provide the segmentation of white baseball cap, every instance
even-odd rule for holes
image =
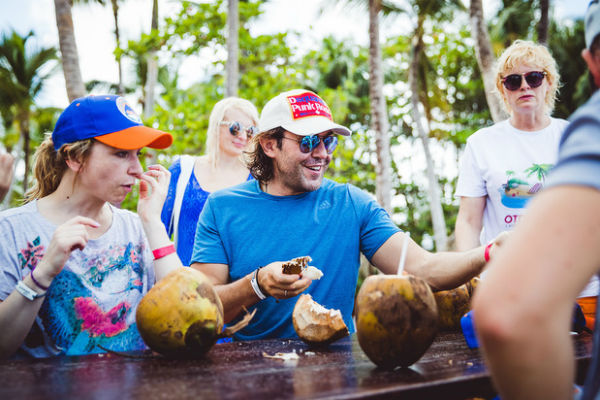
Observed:
[[[333,122],[331,111],[323,99],[313,92],[305,89],[294,89],[280,94],[268,101],[262,110],[259,123],[260,133],[268,131],[275,128],[280,127],[296,135],[305,136],[317,134],[328,131],[332,131],[340,135],[349,136],[352,132],[347,128]]]
[[[589,49],[594,39],[600,32],[600,3],[596,0],[595,1],[591,1],[586,12],[585,19],[585,36],[586,48]]]

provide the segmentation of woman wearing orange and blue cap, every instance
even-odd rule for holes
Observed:
[[[144,172],[138,158],[141,147],[166,148],[172,144],[172,135],[142,125],[141,121],[122,96],[102,95],[77,99],[66,108],[59,118],[51,138],[47,138],[36,151],[34,170],[36,183],[26,196],[26,205],[0,213],[0,357],[44,357],[62,354],[73,355],[101,352],[105,349],[127,351],[146,348],[135,326],[135,311],[138,303],[154,282],[181,264],[159,218],[169,182],[170,174],[163,166],[153,165]],[[137,182],[141,182],[137,214],[110,205],[122,201]]]

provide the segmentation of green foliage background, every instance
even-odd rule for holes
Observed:
[[[300,48],[302,33],[291,30],[269,35],[251,35],[250,25],[259,23],[264,1],[248,0],[239,2],[240,24],[240,73],[239,96],[250,100],[260,109],[273,96],[290,88],[303,87],[317,92],[329,103],[336,121],[351,128],[353,135],[340,141],[327,176],[339,182],[348,182],[375,193],[375,146],[373,134],[370,130],[370,104],[368,96],[368,49],[349,40],[326,37],[309,48]],[[224,97],[226,45],[226,2],[219,0],[208,3],[181,1],[176,15],[162,19],[159,30],[129,42],[124,48],[115,50],[116,56],[127,57],[135,62],[136,68],[126,82],[131,96],[137,96],[141,103],[146,67],[145,54],[156,48],[160,56],[159,93],[153,114],[145,122],[175,135],[175,142],[169,149],[156,153],[148,152],[148,157],[168,166],[178,154],[203,154],[209,113],[214,104]],[[458,156],[468,136],[478,129],[492,123],[486,102],[469,28],[468,11],[456,6],[451,13],[427,15],[423,25],[426,48],[420,67],[420,80],[425,83],[423,93],[418,93],[429,115],[431,136],[439,152],[454,152]],[[407,72],[410,54],[411,27],[407,26],[407,35],[389,37],[382,45],[383,65],[393,156],[394,218],[400,227],[411,232],[411,237],[427,248],[432,248],[430,215],[425,188],[424,174],[406,172],[422,149],[412,128]],[[590,95],[589,82],[585,66],[579,55],[583,46],[583,21],[564,24],[551,21],[549,46],[558,63],[563,82],[555,113],[557,117],[567,117]],[[536,15],[530,1],[504,0],[498,13],[490,22],[490,30],[496,54],[516,38],[535,40]],[[453,229],[457,211],[457,201],[453,198],[456,176],[448,175],[436,159],[442,192],[443,207],[449,232]],[[31,118],[32,143],[35,147],[52,128],[60,110],[37,108],[33,102]],[[18,137],[18,120],[9,112],[11,105],[1,101],[3,127],[0,131],[0,141],[8,151],[16,145]],[[191,56],[207,57],[205,69],[197,71],[198,81],[184,89],[179,82],[179,69],[184,59]],[[115,85],[90,82],[88,87],[106,92],[114,89]],[[387,16],[416,24],[410,12]],[[427,13],[426,2],[414,0],[414,13]],[[122,205],[127,208],[136,209],[136,191]],[[12,205],[17,205],[22,192],[13,192]]]

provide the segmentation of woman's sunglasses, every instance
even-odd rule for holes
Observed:
[[[218,124],[228,126],[230,134],[234,136],[238,136],[243,129],[249,139],[250,138],[257,133],[258,130],[256,126],[245,127],[240,123],[236,121],[222,121]]]
[[[308,136],[303,136],[300,140],[283,136],[284,139],[293,140],[299,143],[299,148],[302,153],[309,153],[319,146],[322,141],[328,154],[333,153],[338,144],[338,140],[337,136],[332,135],[324,137],[320,137],[317,135],[312,135]]]
[[[523,76],[528,85],[532,88],[537,88],[542,84],[543,80],[547,73],[543,71],[532,71],[527,73],[521,74],[512,74],[502,78],[502,82],[505,88],[511,91],[515,91],[521,88],[522,81]]]

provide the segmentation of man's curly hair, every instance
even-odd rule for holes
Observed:
[[[254,137],[250,143],[250,150],[245,153],[245,161],[253,177],[261,183],[267,182],[273,178],[274,174],[273,160],[265,154],[261,145],[259,139],[263,137],[267,137],[277,139],[277,147],[281,149],[285,130],[281,127],[278,127],[259,134]]]

